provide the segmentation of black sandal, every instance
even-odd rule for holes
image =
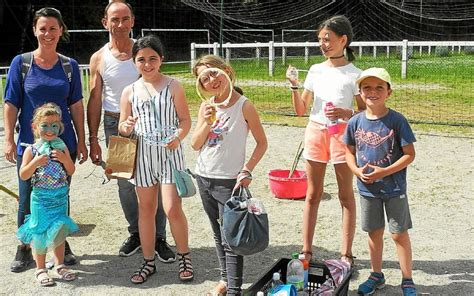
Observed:
[[[176,253],[179,263],[179,277],[181,281],[188,281],[193,280],[194,276],[193,268],[190,257],[189,256],[189,252],[185,252],[187,253]],[[185,275],[185,273],[187,273],[190,275]]]
[[[147,281],[148,278],[156,272],[155,258],[151,259],[144,259],[144,262],[140,268],[135,272],[131,275],[130,279],[133,284],[141,284]]]

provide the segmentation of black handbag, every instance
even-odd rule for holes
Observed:
[[[246,187],[240,187],[237,195],[233,192],[232,197],[225,203],[222,220],[222,224],[224,239],[235,254],[240,255],[251,255],[265,250],[269,243],[269,229],[268,216],[261,202],[252,199],[249,189]]]

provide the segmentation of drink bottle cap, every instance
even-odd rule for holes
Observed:
[[[294,252],[293,254],[292,252],[292,258],[294,259],[298,259],[299,253],[298,252]]]
[[[280,274],[278,272],[274,272],[276,273],[273,273],[273,279],[274,281],[279,280],[280,280]]]
[[[303,260],[305,260],[306,259],[305,254],[299,254],[298,259]]]

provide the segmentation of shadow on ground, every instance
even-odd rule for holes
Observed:
[[[121,257],[113,255],[88,255],[78,256],[80,263],[74,267],[77,271],[80,279],[70,284],[81,286],[107,285],[121,287],[133,287],[145,290],[179,283],[177,263],[167,264],[157,261],[157,273],[151,277],[149,281],[141,285],[133,285],[129,280],[130,275],[140,266],[142,261],[141,252],[129,257]],[[419,270],[427,274],[441,276],[445,275],[456,282],[448,285],[430,286],[417,286],[419,295],[466,295],[466,291],[474,291],[474,260],[449,260],[447,261],[414,261],[414,271]],[[288,245],[289,246],[270,247],[258,254],[245,257],[244,287],[248,287],[252,283],[256,282],[274,262],[283,257],[289,257],[292,252],[299,250],[300,246]],[[181,284],[186,285],[198,284],[207,281],[219,281],[219,275],[218,264],[214,248],[206,247],[192,249],[192,256],[195,273],[194,281]],[[357,270],[364,269],[370,269],[370,262],[366,260],[356,260],[356,268],[351,280],[351,286],[355,287],[366,278],[360,279]],[[401,294],[400,286],[387,285],[383,290],[378,291],[378,295],[388,295]],[[338,253],[316,247],[315,252],[322,258],[338,258]],[[399,269],[397,261],[384,261],[384,268],[391,269]],[[350,290],[348,295],[356,295],[356,290]]]

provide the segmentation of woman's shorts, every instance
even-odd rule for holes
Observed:
[[[329,159],[333,164],[344,163],[346,162],[345,157],[345,152],[346,146],[342,139],[347,125],[344,121],[338,124],[339,130],[338,134],[330,135],[328,134],[328,130],[325,125],[310,120],[306,128],[305,132],[303,157],[308,160],[324,163],[328,163]]]

